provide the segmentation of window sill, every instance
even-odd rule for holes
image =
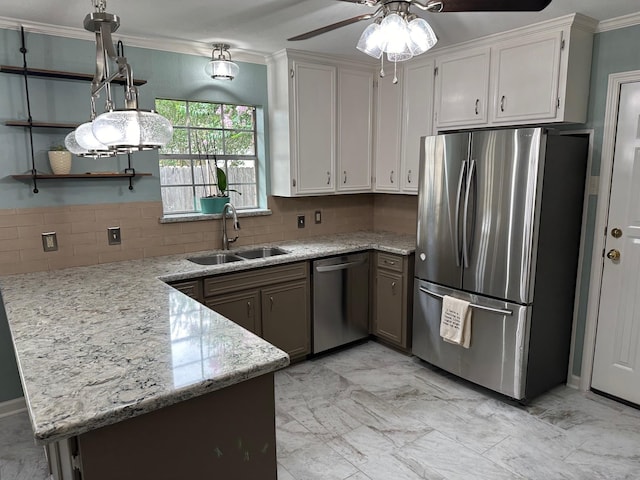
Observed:
[[[211,214],[192,213],[188,214],[163,215],[159,220],[159,223],[163,224],[187,222],[202,221],[222,218],[222,214]],[[272,215],[272,211],[269,209],[264,209],[259,208],[255,209],[238,210],[237,215],[240,218],[246,217],[265,216]]]

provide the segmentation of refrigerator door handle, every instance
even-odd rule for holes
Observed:
[[[467,160],[464,160],[462,166],[459,176],[457,194],[456,198],[455,219],[455,234],[456,266],[459,267],[461,266],[461,259],[460,236],[459,228],[460,224],[460,208],[462,200],[462,193],[464,180],[467,167]]]
[[[513,316],[513,310],[500,309],[494,308],[472,303],[470,303],[470,307],[481,310],[499,314],[507,316]],[[441,299],[445,296],[428,290],[423,287],[419,287],[420,291],[431,296]]]
[[[471,159],[470,163],[465,195],[463,225],[463,246],[462,250],[463,256],[464,268],[469,268],[470,246],[470,239],[472,235],[468,235],[467,229],[468,221],[468,216],[470,193],[476,171],[476,161]]]

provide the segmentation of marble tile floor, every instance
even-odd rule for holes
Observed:
[[[343,351],[292,366],[276,374],[278,480],[306,480],[521,479],[640,479],[640,411],[591,393],[584,394],[562,385],[524,407],[431,367],[417,359],[394,351],[374,342],[368,342]],[[44,480],[48,476],[42,449],[33,445],[27,414],[0,419],[0,480]]]

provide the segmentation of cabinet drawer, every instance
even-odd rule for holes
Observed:
[[[178,290],[186,295],[199,301],[203,300],[202,299],[201,280],[191,280],[193,281],[175,282],[169,284],[174,288]]]
[[[306,262],[297,263],[251,270],[230,274],[207,278],[204,281],[204,296],[207,297],[231,292],[241,290],[260,287],[267,285],[307,278],[308,270],[308,266]]]
[[[389,270],[393,270],[399,272],[403,272],[403,260],[402,256],[392,254],[384,253],[378,253],[377,258],[377,267]]]

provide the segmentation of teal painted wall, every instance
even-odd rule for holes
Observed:
[[[158,152],[140,152],[132,155],[133,166],[139,171],[153,173],[153,177],[136,179],[134,191],[129,191],[127,182],[119,180],[99,181],[80,180],[41,182],[39,194],[33,194],[27,184],[15,181],[8,175],[26,172],[30,169],[28,136],[25,128],[4,126],[6,119],[27,119],[27,111],[23,77],[0,73],[0,208],[20,208],[75,204],[86,204],[160,200]],[[153,109],[155,98],[167,98],[244,103],[259,106],[259,137],[262,141],[258,153],[265,166],[268,149],[266,134],[267,78],[265,65],[238,62],[241,72],[232,82],[214,81],[204,73],[204,68],[208,60],[204,57],[129,47],[125,46],[125,52],[136,78],[146,79],[148,83],[139,88],[141,108]],[[88,122],[90,110],[90,84],[86,82],[50,80],[29,77],[32,119],[59,122]],[[95,66],[95,46],[93,42],[26,33],[27,61],[30,67],[93,73]],[[67,131],[34,130],[34,148],[38,171],[50,172],[46,153],[51,145],[63,143]],[[18,30],[0,30],[0,64],[21,66],[20,37]],[[114,159],[82,159],[74,156],[72,172],[102,171],[117,171],[126,168],[127,158],[121,155]],[[118,106],[122,106],[121,87],[115,86],[114,90]],[[103,110],[104,97],[98,101],[98,111]],[[267,194],[262,187],[263,204]]]
[[[601,33],[595,35],[591,79],[588,120],[587,127],[594,129],[594,145],[591,175],[599,175],[600,171],[607,92],[608,78],[610,74],[635,70],[640,70],[640,49],[636,47],[640,44],[640,25]],[[591,255],[593,249],[597,202],[597,196],[590,196],[587,214],[587,234],[585,240],[585,257],[582,268],[581,288],[576,335],[574,360],[572,370],[575,375],[580,376],[583,354],[583,348],[586,320],[590,270],[593,259]]]
[[[23,79],[19,75],[0,74],[0,209],[85,204],[160,201],[158,154],[154,152],[142,152],[132,155],[133,166],[139,171],[153,173],[154,177],[144,177],[135,181],[133,192],[128,190],[128,183],[122,180],[66,181],[40,182],[40,193],[33,194],[29,185],[12,179],[9,175],[27,172],[30,168],[28,136],[26,129],[4,126],[6,120],[27,118]],[[231,82],[214,81],[203,72],[208,59],[204,57],[129,47],[125,47],[125,52],[136,78],[146,79],[149,83],[139,88],[141,108],[153,109],[155,98],[187,99],[258,105],[258,119],[259,155],[262,166],[266,165],[267,140],[267,81],[266,66],[239,62],[240,74]],[[33,121],[79,122],[88,121],[90,110],[90,84],[85,82],[36,79],[29,77]],[[95,42],[26,33],[27,58],[29,67],[92,73],[95,67]],[[0,402],[20,397],[22,393],[4,309],[0,301]],[[51,144],[62,143],[67,132],[48,130],[34,132],[34,148],[38,171],[50,172],[46,152]],[[21,66],[20,35],[16,30],[0,29],[0,64]],[[93,160],[74,157],[72,172],[103,171],[122,170],[126,165],[126,155],[115,159]],[[262,205],[266,205],[266,171],[260,177]],[[116,98],[121,101],[120,88],[115,87]],[[101,100],[98,105],[99,112],[104,105]]]

